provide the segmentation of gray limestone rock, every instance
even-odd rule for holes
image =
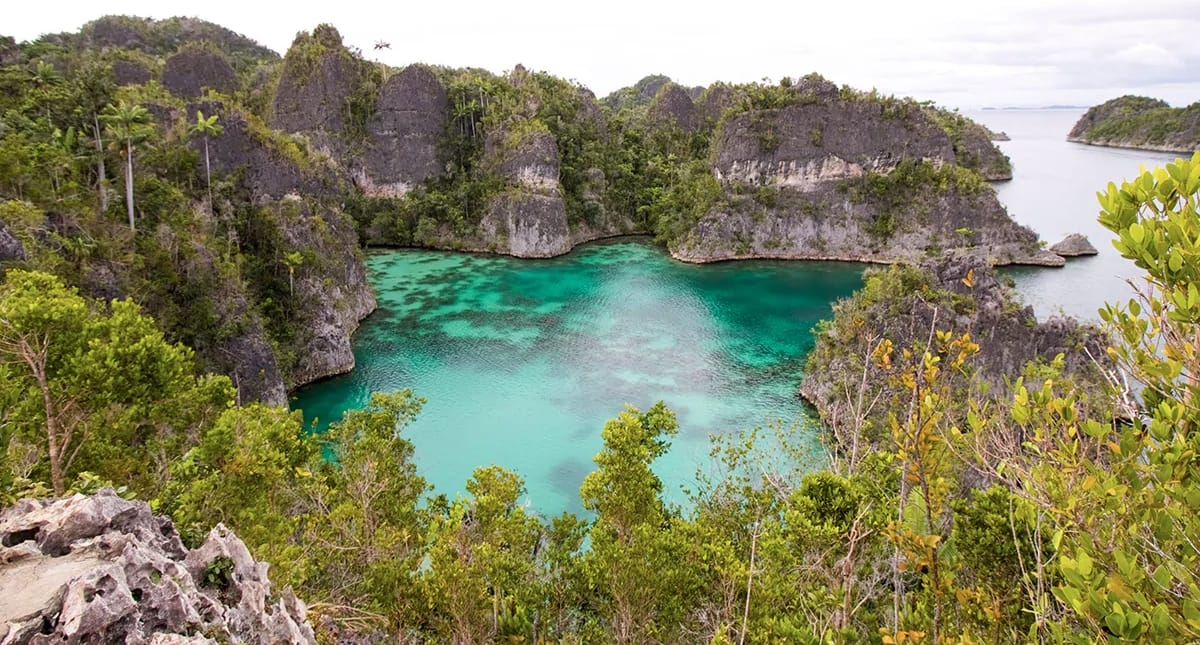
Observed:
[[[1067,257],[1097,255],[1098,251],[1083,234],[1073,233],[1068,235],[1061,241],[1049,247],[1050,251],[1060,256]]]
[[[549,132],[539,131],[525,132],[515,138],[503,129],[488,137],[485,148],[485,163],[499,176],[525,190],[544,195],[557,195],[562,191],[559,182],[559,154],[556,141]]]
[[[152,72],[143,64],[137,61],[131,60],[115,60],[112,65],[113,75],[115,83],[120,86],[136,85],[148,82],[153,78]]]
[[[673,125],[687,132],[694,132],[698,126],[698,112],[692,97],[686,89],[673,83],[668,83],[659,90],[649,106],[649,121],[659,126]]]
[[[374,115],[368,124],[369,141],[361,160],[361,169],[354,178],[367,196],[398,197],[430,178],[443,172],[438,153],[438,144],[446,125],[448,102],[446,90],[436,76],[424,65],[410,65],[388,79],[381,89]]]
[[[550,196],[517,192],[513,194],[504,194],[493,201],[481,224],[483,235],[490,240],[497,240],[497,251],[518,257],[551,257],[567,253],[572,246],[568,224],[562,199],[556,195]]]
[[[95,494],[47,501],[26,500],[0,514],[0,535],[6,544],[19,539],[22,558],[0,560],[0,641],[7,645],[38,645],[54,643],[127,643],[135,645],[190,645],[219,642],[241,642],[265,645],[280,643],[316,644],[314,634],[306,618],[306,606],[286,588],[273,602],[266,564],[254,561],[243,543],[222,525],[214,529],[201,547],[188,553],[170,521],[153,515],[147,504],[120,499],[110,488]],[[210,570],[225,571],[217,561],[226,557],[230,564],[227,578],[214,580]]]
[[[179,51],[166,60],[162,75],[162,85],[174,95],[187,99],[199,97],[206,87],[221,93],[230,93],[237,88],[237,77],[232,67],[222,54],[206,48],[190,48]]]
[[[285,58],[272,105],[272,126],[287,133],[303,133],[310,137],[317,146],[339,157],[346,151],[347,110],[350,97],[360,86],[369,72],[369,66],[346,50],[336,29],[323,24],[312,33],[299,35]]]
[[[19,239],[15,236],[4,221],[0,219],[0,262],[17,261],[22,261],[26,259],[26,253],[23,245]]]
[[[988,186],[920,189],[901,195],[894,186],[884,196],[861,187],[869,178],[888,175],[903,163],[923,164],[936,168],[961,161],[951,137],[921,105],[841,98],[835,85],[816,76],[801,79],[798,86],[805,99],[783,108],[742,113],[726,119],[715,144],[712,171],[725,188],[725,197],[698,221],[687,238],[670,249],[676,258],[693,262],[762,257],[790,259],[834,259],[879,262],[913,261],[944,249],[969,248],[996,264],[1021,263],[1060,266],[1063,259],[1039,248],[1036,233],[1013,222]],[[981,145],[994,148],[984,135]]]

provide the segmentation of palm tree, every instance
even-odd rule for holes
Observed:
[[[131,231],[135,230],[133,187],[133,149],[148,139],[152,133],[152,116],[143,106],[128,103],[122,100],[116,105],[109,104],[104,109],[100,118],[106,125],[106,131],[118,144],[125,159],[125,180],[127,212]]]
[[[302,252],[290,252],[285,254],[283,262],[289,271],[289,291],[290,297],[294,298],[294,276],[296,268],[303,264],[304,258]]]
[[[213,202],[211,186],[211,169],[209,155],[209,138],[219,136],[223,131],[223,127],[217,124],[218,114],[206,118],[201,110],[196,112],[196,122],[189,127],[189,134],[202,137],[204,145],[204,156],[210,217],[213,217]]]

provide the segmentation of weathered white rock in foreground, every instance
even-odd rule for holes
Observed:
[[[138,645],[174,645],[223,642],[316,644],[304,604],[288,589],[273,597],[265,563],[256,562],[240,539],[221,524],[212,530],[201,547],[188,552],[170,519],[154,516],[146,502],[123,500],[109,488],[94,494],[47,501],[23,500],[0,515],[0,645],[66,643],[128,643]]]

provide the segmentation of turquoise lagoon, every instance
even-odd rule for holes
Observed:
[[[364,404],[370,392],[410,387],[429,400],[422,415],[406,432],[416,445],[418,466],[439,492],[455,495],[476,466],[498,464],[518,471],[527,480],[530,503],[544,515],[580,510],[577,490],[601,444],[602,424],[629,403],[643,409],[662,399],[678,413],[681,429],[669,454],[656,465],[670,499],[682,501],[679,490],[708,459],[708,434],[747,429],[775,421],[794,426],[794,435],[822,456],[814,418],[795,395],[816,322],[829,316],[832,303],[860,285],[863,266],[831,263],[738,262],[704,266],[680,265],[648,241],[624,241],[585,246],[562,258],[537,261],[425,251],[379,251],[367,261],[381,306],[355,335],[356,370],[298,391],[292,403],[323,423]],[[998,195],[1013,217],[1053,243],[1070,231],[1088,234],[1100,255],[1072,260],[1065,269],[1012,268],[1018,291],[1042,318],[1060,312],[1093,321],[1103,303],[1124,301],[1132,294],[1124,280],[1137,275],[1136,268],[1113,251],[1110,234],[1097,224],[1095,191],[1176,156],[1073,144],[1063,140],[1081,110],[990,110],[970,115],[1012,138],[998,145],[1014,160],[1014,180],[997,184]]]
[[[527,481],[529,505],[545,515],[581,510],[577,491],[600,446],[602,425],[629,404],[644,409],[661,399],[678,414],[680,429],[668,454],[656,466],[669,500],[682,501],[681,487],[691,483],[696,469],[708,461],[709,435],[781,423],[821,458],[814,417],[796,395],[814,324],[830,315],[832,303],[861,285],[861,264],[755,261],[696,266],[673,261],[664,250],[642,239],[586,245],[559,259],[536,260],[416,250],[389,250],[370,253],[367,263],[380,305],[353,337],[357,366],[351,373],[298,390],[291,403],[320,424],[339,418],[344,410],[364,406],[371,392],[409,387],[428,400],[418,419],[405,432],[415,445],[418,468],[439,493],[458,494],[475,467],[497,464],[517,471]]]

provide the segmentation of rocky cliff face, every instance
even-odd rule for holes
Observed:
[[[153,75],[149,68],[140,62],[131,60],[118,60],[113,62],[112,66],[114,81],[118,86],[125,86],[142,84],[151,80]]]
[[[203,48],[192,48],[182,50],[167,59],[163,69],[162,82],[163,86],[174,95],[187,99],[198,98],[206,87],[221,93],[232,93],[237,87],[237,78],[234,70],[225,57],[218,52]]]
[[[428,179],[438,176],[443,170],[439,155],[438,144],[446,127],[449,106],[445,87],[426,66],[410,65],[389,78],[380,90],[375,113],[368,125],[369,140],[355,176],[355,181],[367,195],[377,197],[399,197]]]
[[[288,589],[273,594],[265,563],[255,562],[242,542],[222,525],[215,527],[198,549],[186,550],[170,519],[154,516],[146,503],[123,500],[108,488],[95,494],[48,501],[23,500],[0,515],[0,642],[13,645],[61,643],[197,644],[238,642],[268,645],[279,643],[316,644],[313,631],[307,620],[305,605]]]
[[[495,251],[521,257],[550,257],[566,253],[572,246],[559,178],[559,152],[554,138],[549,132],[537,131],[511,134],[501,129],[488,137],[483,164],[487,169],[512,187],[491,200],[479,228],[483,244]]]
[[[320,148],[339,158],[346,152],[347,142],[346,137],[349,101],[364,83],[369,73],[369,66],[346,50],[336,29],[328,25],[322,25],[309,34],[299,35],[285,57],[272,106],[271,126],[286,133],[305,133]]]
[[[673,83],[667,83],[655,95],[649,106],[649,117],[651,122],[657,126],[673,126],[690,133],[697,129],[699,116],[696,106],[692,97],[686,89]]]
[[[302,318],[294,323],[296,333],[286,349],[295,357],[285,384],[291,387],[350,370],[355,363],[349,340],[358,323],[375,309],[376,302],[368,280],[353,222],[340,208],[340,197],[347,189],[332,161],[317,154],[299,154],[301,142],[268,130],[240,111],[210,103],[194,106],[208,114],[218,114],[225,131],[210,143],[210,156],[214,172],[241,176],[244,189],[259,209],[253,223],[255,238],[263,241],[258,253],[277,255],[280,270],[290,272],[288,296],[305,304],[297,308]],[[299,253],[302,259],[295,268],[283,268],[283,257],[290,253]]]
[[[1077,121],[1067,137],[1067,141],[1103,146],[1140,149],[1169,152],[1191,153],[1200,149],[1200,101],[1185,108],[1171,108],[1166,102],[1146,97],[1128,95],[1116,98],[1091,108]]]
[[[25,259],[26,255],[24,247],[20,240],[15,236],[4,221],[0,219],[0,262],[21,261]]]
[[[999,264],[1015,263],[1061,265],[1062,259],[1039,248],[1036,234],[1012,221],[990,188],[967,170],[958,168],[962,156],[946,130],[918,105],[838,98],[832,84],[816,82],[817,87],[798,103],[778,109],[750,111],[725,120],[715,145],[713,172],[724,188],[724,197],[702,217],[686,239],[671,250],[678,259],[698,262],[758,257],[798,259],[834,259],[889,262],[915,259],[952,248],[970,248]],[[993,146],[985,138],[979,145]]]

